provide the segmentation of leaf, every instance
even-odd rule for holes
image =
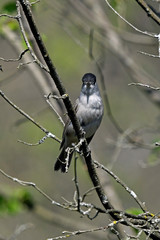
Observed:
[[[30,209],[30,210],[34,208],[34,202],[33,197],[30,192],[29,192],[24,189],[18,189],[15,194],[16,197],[23,205],[24,206]]]
[[[113,0],[110,2],[113,8],[116,8],[118,3],[117,0]]]
[[[20,212],[23,208],[22,204],[18,201],[18,199],[11,197],[12,198],[8,199],[6,207],[7,207],[7,212],[10,214],[15,214]]]
[[[142,209],[138,208],[130,208],[126,210],[126,212],[134,215],[138,215],[143,213]]]
[[[30,210],[32,210],[34,207],[34,203],[32,195],[27,191],[23,189],[16,189],[16,190],[12,192],[12,194],[8,196],[8,195],[9,194],[5,195],[1,193],[0,196],[0,215],[4,215],[9,214],[11,215],[16,214],[20,212],[24,209],[26,209],[26,207]]]
[[[17,31],[19,28],[19,26],[17,22],[13,21],[10,21],[9,20],[8,25],[12,31]]]
[[[7,3],[2,6],[2,12],[8,12],[6,13],[11,14],[15,12],[16,10],[16,5],[15,1],[11,1]]]
[[[22,209],[22,205],[17,199],[12,196],[11,197],[7,197],[1,194],[0,195],[0,215],[9,214],[14,214],[20,212]]]
[[[143,209],[137,208],[132,207],[132,208],[127,209],[126,212],[130,214],[137,215],[144,213],[142,210]],[[138,234],[139,230],[133,227],[133,231],[134,230],[136,234]]]

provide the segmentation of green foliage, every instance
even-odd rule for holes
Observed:
[[[0,34],[4,35],[3,34],[2,26],[3,27],[5,25],[7,25],[11,30],[16,31],[19,29],[19,26],[17,21],[11,18],[3,17],[1,18],[0,19]],[[16,5],[15,1],[11,1],[5,4],[1,7],[1,12],[4,13],[11,15],[15,13],[16,11]]]
[[[2,12],[4,12],[10,14],[14,13],[16,10],[16,2],[15,1],[11,1],[7,3],[2,6]]]
[[[13,196],[9,197],[3,196],[5,195],[0,194],[0,215],[9,214],[14,214],[20,212],[22,209],[22,204]]]
[[[12,31],[17,31],[19,28],[19,26],[17,22],[12,20],[13,21],[9,21],[8,24],[8,25]]]
[[[111,3],[112,7],[116,9],[116,8],[118,4],[119,0],[113,0],[109,3]]]
[[[139,208],[130,208],[125,211],[130,214],[137,215],[141,214],[144,212]]]
[[[7,196],[3,194],[0,194],[0,215],[12,214],[16,214],[22,211],[26,207],[30,209],[33,209],[34,205],[33,199],[31,194],[27,191],[23,189],[18,189],[11,194],[13,195]]]
[[[29,192],[24,189],[18,189],[15,193],[16,198],[24,205],[22,206],[25,206],[30,209],[33,209],[34,207],[34,201],[32,196],[30,192]]]
[[[127,209],[126,212],[130,214],[137,215],[144,213],[142,210],[143,209],[137,208],[132,207],[132,208]],[[133,230],[134,230],[137,235],[139,231],[138,230],[138,229],[133,228]]]

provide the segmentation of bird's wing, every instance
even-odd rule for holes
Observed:
[[[62,136],[62,141],[60,147],[60,149],[64,146],[65,140],[66,131],[68,127],[71,122],[70,117],[69,119],[68,115],[67,113],[67,118],[64,128]],[[78,105],[79,99],[77,99],[75,104],[74,107],[76,113],[77,113],[78,107]]]

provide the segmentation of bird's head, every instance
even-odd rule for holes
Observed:
[[[96,76],[94,74],[90,73],[86,73],[83,77],[82,80],[82,84],[83,82],[82,87],[82,92],[90,95],[90,94],[94,93],[94,91],[96,84]]]

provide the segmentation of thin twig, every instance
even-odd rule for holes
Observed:
[[[48,195],[35,184],[36,183],[26,181],[20,180],[17,178],[13,177],[6,173],[1,169],[0,168],[0,173],[6,177],[14,182],[15,182],[23,186],[28,187],[32,187],[34,188],[47,199],[53,204],[57,206],[65,208],[63,206],[63,205],[55,201]]]
[[[80,204],[81,200],[79,186],[78,182],[77,169],[77,160],[78,158],[75,154],[75,158],[74,161],[75,159],[74,164],[74,181],[76,189],[76,195],[77,199],[76,197],[77,203],[77,209],[80,213],[81,211]]]
[[[125,22],[136,31],[145,35],[147,35],[151,37],[153,37],[158,39],[158,53],[160,54],[160,34],[152,33],[146,32],[148,31],[143,31],[139,29],[132,24],[123,17],[109,4],[108,0],[105,0],[105,1],[107,4],[112,10],[116,14]],[[153,19],[156,20],[160,25],[160,18],[155,14],[154,13],[149,7],[143,0],[136,0],[143,8],[144,9],[146,10],[149,15],[154,15],[157,16]],[[156,58],[160,58],[160,55],[148,54],[150,53],[141,52],[140,53],[145,55],[148,56]],[[157,20],[158,18],[158,22]]]
[[[150,33],[146,31],[143,31],[139,29],[132,24],[123,17],[109,4],[108,0],[103,0],[106,2],[110,9],[112,9],[112,12],[113,10],[116,15],[117,15],[126,23],[136,31],[143,34],[153,37],[157,38],[158,36],[158,35],[154,33]]]
[[[40,51],[48,67],[49,71],[49,72],[57,87],[61,96],[67,93],[61,81],[53,64],[45,47],[34,20],[33,19],[32,14],[28,1],[24,0],[19,0],[20,3],[23,9],[25,15],[29,24],[31,30],[34,36]],[[86,162],[88,169],[89,174],[94,186],[96,187],[96,191],[100,200],[102,204],[106,210],[113,210],[109,213],[115,220],[119,220],[122,219],[122,216],[117,214],[113,213],[114,209],[108,199],[101,185],[99,178],[98,178],[92,158],[88,148],[87,142],[83,140],[82,146],[83,152]],[[69,97],[68,97],[64,99],[63,100],[65,105],[70,119],[73,125],[78,140],[83,139],[84,135],[77,118],[73,107]],[[152,238],[156,239],[157,236],[154,232]],[[126,223],[123,218],[122,223],[124,224],[128,224]],[[140,220],[137,224],[141,224]]]
[[[139,53],[149,57],[158,58],[160,58],[160,55],[158,55],[147,53],[142,51],[138,51]]]
[[[6,101],[15,109],[22,115],[30,121],[35,125],[41,130],[47,134],[47,136],[55,140],[60,143],[61,141],[53,134],[46,129],[32,118],[25,112],[21,109],[8,98],[0,89],[0,94],[5,100]]]
[[[94,30],[92,29],[90,30],[89,43],[89,54],[90,58],[94,61],[100,76],[100,82],[102,87],[104,100],[107,113],[108,116],[110,120],[119,133],[124,135],[128,141],[129,142],[136,146],[141,147],[148,148],[148,145],[141,142],[136,141],[128,134],[124,133],[124,131],[119,124],[115,118],[113,114],[110,106],[110,102],[108,96],[107,90],[106,88],[104,75],[100,65],[96,59],[95,58],[93,52],[93,38]]]
[[[126,190],[134,199],[138,204],[143,211],[146,212],[147,210],[145,204],[140,201],[140,200],[134,191],[129,188],[121,179],[106,167],[105,167],[101,164],[94,160],[94,164],[98,167],[105,171],[111,176]]]
[[[36,60],[32,60],[34,61],[31,61],[20,63],[19,64],[17,67],[17,69],[19,69],[23,66],[31,64],[36,62]]]
[[[17,59],[7,59],[0,57],[0,60],[6,62],[15,62],[21,60],[24,54],[28,51],[30,50],[28,48],[26,49],[21,53]]]
[[[95,191],[95,187],[93,187],[91,188],[84,193],[82,197],[82,203],[85,199],[89,194],[90,193],[93,191]],[[97,187],[98,187],[98,186],[97,185]]]
[[[123,133],[123,131],[121,127],[120,127],[113,114],[111,109],[109,100],[106,87],[105,85],[105,81],[103,73],[100,65],[96,59],[95,58],[93,54],[93,42],[94,30],[92,29],[90,30],[89,41],[89,55],[90,57],[95,63],[100,76],[100,82],[103,90],[103,94],[106,108],[107,112],[107,114],[112,123],[118,131],[118,132]]]
[[[15,182],[25,187],[32,187],[45,197],[48,201],[49,200],[51,204],[55,205],[64,209],[73,211],[77,211],[77,203],[76,206],[74,201],[74,205],[72,202],[69,202],[63,198],[67,204],[62,204],[54,200],[40,188],[35,184],[36,183],[20,180],[17,178],[11,176],[5,172],[1,169],[0,168],[0,173],[6,177],[14,182]],[[94,209],[98,211],[100,213],[109,213],[104,210],[99,208],[92,204],[83,202],[80,202],[80,206],[84,206],[89,210],[85,211],[80,212],[84,215],[87,215],[89,218],[89,214],[92,209]]]
[[[155,15],[155,13],[150,7],[144,0],[135,0],[145,11],[147,14],[147,16],[151,17],[159,26],[160,24],[160,20],[159,15],[158,17],[156,13]],[[157,2],[159,1],[157,0],[156,0]]]
[[[147,84],[140,83],[136,83],[132,82],[134,83],[129,83],[128,86],[133,86],[131,85],[138,86],[139,86],[151,89],[152,90],[156,90],[156,91],[160,90],[160,87],[157,87],[151,86]]]
[[[19,16],[18,15],[16,16],[5,14],[0,14],[0,17],[5,17],[15,19],[17,20]]]
[[[50,138],[50,134],[48,134],[46,135],[36,143],[30,143],[20,140],[17,141],[21,143],[22,143],[29,146],[36,146],[41,144],[44,143],[47,138]],[[59,142],[60,143],[62,142],[57,138],[57,139]]]
[[[19,24],[20,30],[23,36],[23,38],[26,44],[28,49],[29,49],[31,55],[35,62],[43,69],[47,72],[49,72],[45,65],[43,64],[39,61],[37,57],[34,53],[31,46],[25,33],[25,32],[22,21],[21,16],[20,8],[20,4],[18,0],[16,2],[17,10],[17,14],[18,16],[17,20]]]
[[[50,98],[53,96],[49,94],[47,97],[46,95],[44,96],[46,99],[46,101],[52,109],[56,114],[58,116],[58,120],[62,123],[63,126],[65,126],[65,124],[62,118],[58,112],[50,101]],[[59,98],[58,99],[59,101]]]
[[[121,222],[121,220],[117,221],[114,221],[107,226],[103,227],[94,228],[94,229],[81,230],[73,231],[74,232],[63,231],[63,233],[64,235],[56,237],[46,239],[49,240],[53,240],[64,239],[69,237],[73,237],[74,236],[83,234],[88,233],[92,233],[96,231],[104,231],[110,228],[112,228],[117,224]]]
[[[40,2],[40,0],[36,0],[36,1],[30,3],[31,5],[31,6],[35,4]]]

